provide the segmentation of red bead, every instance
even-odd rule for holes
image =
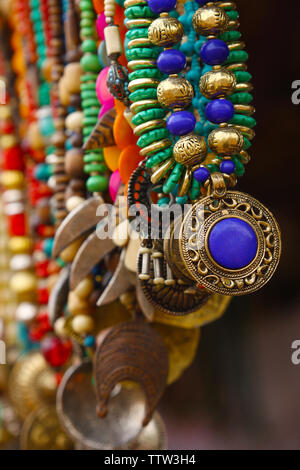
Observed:
[[[36,273],[39,278],[44,278],[48,277],[49,272],[48,270],[49,260],[46,259],[46,260],[36,263],[35,268],[36,266]]]
[[[3,158],[3,169],[8,170],[16,170],[23,171],[24,167],[24,162],[22,152],[20,147],[16,146],[8,149],[4,149],[2,152]]]
[[[63,340],[57,337],[53,336],[48,336],[44,338],[41,344],[41,350],[47,362],[54,367],[58,367],[66,363],[70,356],[72,350],[72,346],[70,340]]]
[[[37,302],[42,305],[46,305],[48,303],[49,297],[49,293],[47,288],[38,288],[37,291]]]
[[[9,230],[10,235],[13,236],[24,236],[26,233],[26,221],[25,214],[23,213],[18,213],[20,214],[16,214],[8,216]]]
[[[43,338],[44,334],[45,334],[40,326],[31,326],[31,327],[29,331],[29,339],[34,342],[38,342],[39,341]]]

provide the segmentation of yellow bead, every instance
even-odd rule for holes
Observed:
[[[0,176],[1,183],[4,187],[6,189],[19,189],[23,187],[24,183],[24,175],[22,172],[15,170],[8,170],[3,172]]]
[[[10,238],[8,246],[9,246],[9,250],[14,254],[27,253],[31,252],[32,248],[32,241],[27,237],[18,236]]]
[[[72,327],[75,333],[81,334],[90,333],[94,328],[94,321],[92,317],[87,315],[78,315],[72,319]]]
[[[229,22],[229,18],[226,13],[223,9],[215,6],[206,7],[200,8],[194,13],[193,20],[193,26],[196,32],[201,35],[207,36],[212,35],[216,35],[220,34],[226,30],[228,26]]]
[[[170,17],[160,17],[152,22],[148,30],[148,36],[151,42],[156,45],[165,47],[170,46],[180,41],[184,33],[183,25],[176,18]]]
[[[80,93],[80,77],[81,79],[82,70],[81,66],[79,62],[74,62],[65,66],[64,73],[65,86],[66,86],[69,94],[75,94]]]
[[[64,262],[68,263],[72,262],[80,247],[82,243],[83,239],[81,238],[75,241],[66,248],[60,253],[60,257]]]
[[[31,293],[35,292],[35,291],[37,287],[37,279],[35,275],[33,273],[29,272],[20,272],[13,275],[10,280],[10,287],[12,291],[19,295]]]
[[[55,321],[54,328],[55,333],[60,337],[67,337],[68,335],[68,331],[66,330],[65,319],[64,317],[60,317]]]
[[[222,68],[217,70],[212,70],[206,73],[201,77],[199,87],[200,85],[200,91],[206,98],[211,99],[228,95],[232,94],[235,90],[236,84],[236,78],[234,74],[230,71],[226,69]]]
[[[66,209],[70,212],[78,206],[84,202],[84,200],[82,197],[78,196],[71,196],[66,202]]]
[[[11,134],[7,134],[9,135],[2,135],[0,139],[0,146],[4,149],[8,149],[13,147],[17,144],[17,140],[15,136]]]
[[[238,154],[243,148],[244,144],[244,140],[243,136],[239,130],[232,126],[227,126],[225,127],[221,127],[214,130],[209,134],[208,139],[208,144],[210,148],[216,155],[221,156],[228,156]]]
[[[68,309],[71,315],[74,316],[88,313],[90,307],[88,302],[87,301],[82,299],[77,295],[76,296],[75,292],[70,292],[68,298]]]
[[[162,81],[158,86],[157,91],[157,95],[159,103],[163,106],[167,108],[177,108],[186,107],[190,105],[192,101],[194,94],[193,88],[189,81],[183,78],[175,77],[170,77],[167,79]]]
[[[94,288],[94,285],[92,277],[87,277],[80,282],[74,291],[75,294],[82,299],[86,299],[92,292]]]
[[[207,148],[205,138],[194,134],[189,134],[182,137],[178,140],[174,146],[173,152],[175,160],[179,163],[183,164],[189,168],[197,167],[203,162],[206,157],[207,153]]]
[[[10,106],[6,105],[2,105],[1,107],[0,105],[0,119],[7,119],[11,117],[12,115],[12,110]]]
[[[30,124],[30,125],[27,132],[27,137],[29,141],[31,146],[34,150],[38,150],[43,148],[44,147],[44,143],[43,138],[40,131],[38,122],[34,122]]]

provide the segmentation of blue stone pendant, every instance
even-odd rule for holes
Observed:
[[[209,291],[231,296],[247,294],[260,289],[273,275],[277,267],[281,252],[281,241],[280,230],[274,217],[269,210],[258,201],[249,195],[235,191],[228,191],[221,195],[215,193],[200,200],[194,204],[185,217],[181,226],[179,246],[180,256],[186,269],[185,273],[199,285]]]

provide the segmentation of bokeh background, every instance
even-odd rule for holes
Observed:
[[[253,75],[255,116],[258,122],[254,143],[250,150],[252,159],[246,170],[246,175],[240,180],[238,189],[251,194],[272,210],[281,226],[283,242],[283,252],[278,270],[268,285],[256,294],[234,299],[223,318],[203,328],[196,360],[179,381],[167,389],[160,408],[167,425],[170,449],[300,449],[300,365],[296,366],[291,363],[291,344],[296,339],[300,339],[300,299],[299,284],[300,278],[299,221],[300,163],[300,106],[292,103],[292,82],[300,79],[300,3],[296,0],[285,2],[274,0],[237,0],[242,36],[249,54],[249,70]]]

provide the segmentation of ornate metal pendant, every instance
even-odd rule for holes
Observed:
[[[268,282],[274,273],[279,262],[281,251],[281,241],[280,230],[272,213],[258,201],[249,195],[235,191],[228,191],[221,195],[215,191],[213,195],[208,196],[195,203],[185,217],[180,229],[179,242],[179,260],[175,262],[177,267],[185,272],[188,277],[209,291],[232,296],[248,294],[259,289]]]

